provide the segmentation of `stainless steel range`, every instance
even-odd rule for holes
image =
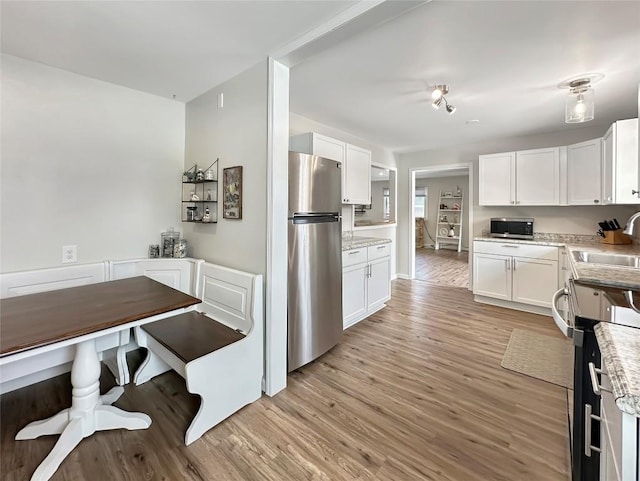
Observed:
[[[591,421],[600,415],[600,396],[596,394],[592,388],[592,381],[589,366],[601,366],[600,351],[594,331],[594,326],[602,321],[640,329],[640,292],[610,287],[599,287],[582,285],[570,279],[568,285],[554,294],[552,310],[554,320],[563,333],[574,341],[574,392],[573,423],[571,435],[572,449],[572,467],[573,481],[598,481],[600,477],[600,465],[599,452],[591,447],[600,445],[600,431],[598,423]],[[562,296],[568,296],[567,311],[563,316],[559,311],[558,304]]]

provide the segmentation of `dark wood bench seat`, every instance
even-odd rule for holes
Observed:
[[[191,311],[148,324],[143,328],[149,334],[184,362],[188,363],[203,356],[243,339],[245,335],[207,316],[203,313],[195,311]]]

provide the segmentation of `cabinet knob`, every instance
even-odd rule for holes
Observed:
[[[632,195],[636,195],[636,194],[640,193],[640,191],[633,189],[632,190]]]
[[[598,204],[600,201],[598,199],[594,199],[594,203]]]
[[[516,202],[514,201],[509,202],[512,204],[513,204]]]

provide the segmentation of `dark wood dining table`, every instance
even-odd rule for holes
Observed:
[[[144,413],[127,412],[111,405],[124,393],[124,388],[118,385],[102,396],[99,389],[100,363],[96,347],[96,338],[185,312],[189,307],[201,302],[200,300],[146,277],[135,277],[0,300],[0,365],[18,361],[64,346],[75,345],[76,349],[71,372],[72,406],[47,419],[30,423],[17,433],[16,440],[32,439],[45,435],[61,434],[58,441],[33,474],[31,481],[42,481],[50,479],[69,453],[85,438],[97,431],[123,428],[131,430],[148,428],[152,420]]]

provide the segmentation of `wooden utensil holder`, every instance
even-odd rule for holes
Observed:
[[[617,230],[609,231],[604,231],[605,237],[602,241],[602,243],[609,244],[615,244],[619,245],[624,244],[631,244],[632,241],[630,237],[622,232],[622,228]]]

